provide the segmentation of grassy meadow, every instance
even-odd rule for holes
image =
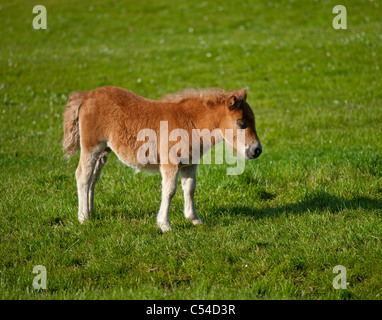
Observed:
[[[382,293],[382,19],[382,4],[378,1],[252,1],[248,0],[194,1],[102,1],[35,1],[7,0],[0,3],[0,299],[382,299]],[[243,175],[231,176],[226,175],[227,165],[199,165],[196,207],[205,225],[194,226],[183,218],[183,197],[180,182],[170,210],[173,231],[163,234],[156,226],[156,216],[160,203],[160,175],[134,171],[121,163],[114,154],[110,156],[96,187],[94,216],[84,226],[78,223],[75,172],[79,155],[67,161],[62,152],[62,115],[68,96],[76,90],[89,90],[106,85],[120,86],[153,100],[185,88],[223,87],[227,89],[246,88],[249,102],[255,113],[257,130],[263,146],[263,154],[255,161],[247,161]],[[32,7],[42,3],[47,9],[47,30],[34,30]],[[347,30],[334,30],[332,9],[338,3],[347,8]],[[44,265],[47,271],[47,289],[35,290],[32,285],[35,265]],[[347,271],[347,289],[333,289],[335,265],[343,265]]]

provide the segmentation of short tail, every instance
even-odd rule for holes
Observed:
[[[64,134],[63,145],[63,149],[67,157],[69,158],[74,155],[80,146],[79,118],[79,110],[82,104],[86,92],[76,92],[70,96],[65,109],[64,115],[63,126]]]

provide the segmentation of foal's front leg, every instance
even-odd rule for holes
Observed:
[[[160,169],[162,176],[162,198],[159,212],[157,216],[157,224],[160,229],[165,232],[171,230],[171,227],[169,219],[169,210],[172,199],[176,192],[177,187],[178,165],[173,165],[167,164],[169,165],[161,165]]]
[[[181,180],[182,186],[184,193],[184,213],[185,217],[195,225],[203,223],[203,222],[197,214],[195,207],[194,195],[196,188],[196,177],[197,163],[192,165],[183,167],[180,170]]]

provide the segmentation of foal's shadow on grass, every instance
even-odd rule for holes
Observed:
[[[247,206],[239,206],[219,208],[219,212],[233,215],[250,216],[254,217],[256,219],[262,219],[268,217],[276,217],[283,214],[290,215],[299,215],[317,211],[321,212],[324,211],[328,211],[334,214],[344,210],[358,209],[371,210],[382,209],[382,201],[361,196],[359,196],[349,200],[344,198],[335,196],[321,191],[320,193],[309,196],[302,200],[295,203],[291,203],[277,206],[265,206],[261,208],[251,208]]]

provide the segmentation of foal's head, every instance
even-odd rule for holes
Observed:
[[[233,147],[239,154],[247,159],[254,159],[260,156],[262,152],[262,146],[256,132],[255,123],[255,116],[250,106],[246,101],[247,95],[245,89],[241,90],[237,90],[229,92],[225,101],[225,118],[223,121],[222,126],[226,129],[232,129],[233,133]],[[238,129],[245,129],[245,150],[239,149],[237,143]],[[225,137],[226,141],[227,137]]]

